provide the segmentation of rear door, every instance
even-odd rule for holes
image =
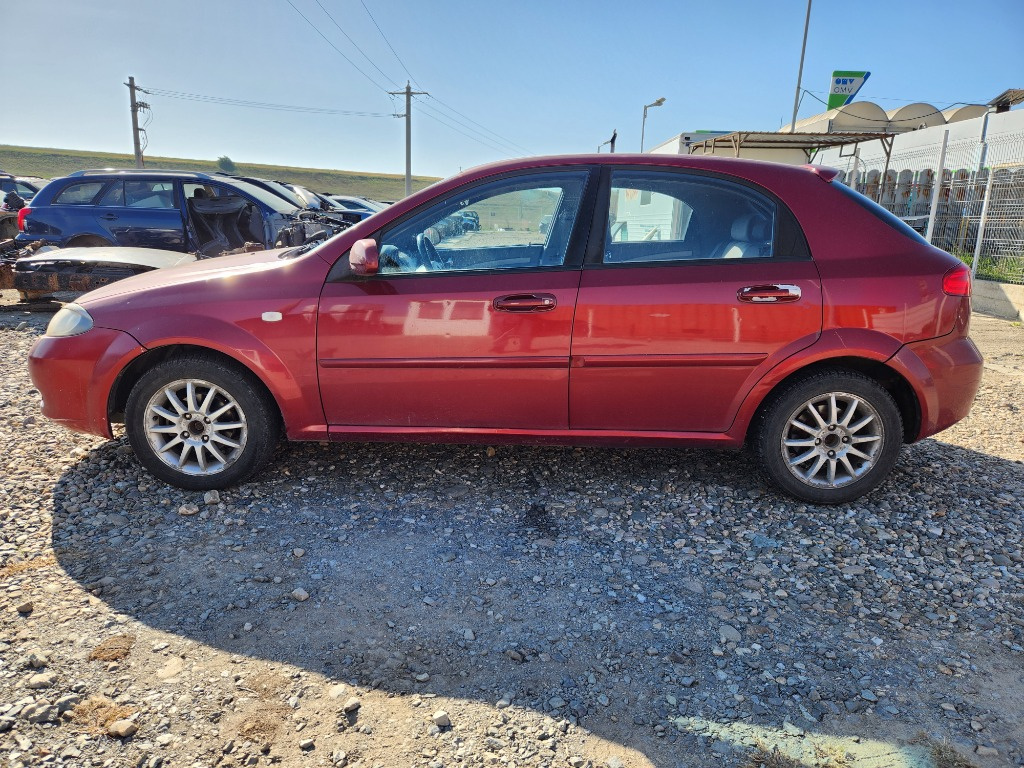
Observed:
[[[686,170],[621,168],[606,172],[602,195],[606,208],[603,249],[591,249],[593,262],[585,265],[574,324],[570,384],[570,422],[573,429],[611,429],[627,431],[720,432],[728,429],[747,390],[779,361],[814,342],[821,330],[821,294],[819,278],[799,228],[788,209],[769,193],[731,179]]]
[[[579,284],[583,245],[578,234],[590,230],[583,199],[590,173],[588,168],[514,174],[454,192],[430,203],[377,233],[381,272],[369,278],[353,278],[340,263],[322,290],[318,326],[318,363],[322,399],[329,426],[383,426],[399,430],[436,429],[565,429],[568,425],[568,363],[573,314]],[[469,205],[481,214],[481,229],[466,232],[457,213]],[[558,224],[542,236],[536,228],[544,215],[553,215]]]
[[[185,250],[184,223],[174,181],[147,179],[126,179],[112,181],[99,199],[95,212],[99,226],[111,241],[120,246],[146,247],[180,251]]]

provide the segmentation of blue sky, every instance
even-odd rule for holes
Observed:
[[[617,128],[619,152],[638,150],[643,105],[665,96],[666,104],[648,111],[647,147],[683,131],[699,129],[775,130],[791,116],[806,1],[802,0],[746,0],[619,2],[604,0],[489,2],[485,0],[178,0],[158,3],[147,0],[51,0],[42,2],[5,2],[1,11],[8,87],[0,143],[132,152],[127,90],[122,84],[133,74],[141,87],[266,103],[385,114],[381,117],[267,111],[150,94],[149,154],[213,159],[226,154],[236,161],[404,173],[404,121],[389,116],[405,107],[383,91],[401,89],[409,77],[431,96],[414,101],[413,172],[443,177],[478,163],[525,154],[591,152]],[[943,108],[956,102],[986,102],[1008,87],[1024,87],[1023,0],[814,1],[803,85],[815,93],[802,99],[801,118],[821,111],[832,69],[867,69],[873,73],[858,97],[890,107],[921,99]],[[392,52],[364,8],[364,1],[397,54]]]

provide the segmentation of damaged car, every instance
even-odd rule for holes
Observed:
[[[59,290],[72,291],[90,290],[118,279],[170,265],[175,258],[154,258],[149,250],[193,255],[192,260],[277,247],[291,247],[326,239],[353,224],[343,217],[305,210],[262,187],[234,177],[194,172],[138,169],[80,171],[51,182],[38,192],[30,204],[17,212],[18,234],[13,245],[21,250],[3,254],[8,266],[0,272],[0,287],[18,289],[26,299]],[[91,250],[102,247],[102,255]]]
[[[17,242],[25,244],[39,241],[59,247],[128,246],[191,252],[206,256],[244,247],[248,243],[256,243],[265,248],[296,245],[336,232],[345,223],[316,216],[253,184],[219,174],[141,169],[137,170],[85,170],[53,181],[37,193],[30,206],[19,211]]]

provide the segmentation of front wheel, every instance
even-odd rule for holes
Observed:
[[[125,415],[126,430],[130,443],[143,466],[158,478],[172,485],[189,490],[220,489],[242,482],[264,466],[270,459],[279,437],[279,422],[275,408],[267,395],[255,382],[251,374],[227,363],[203,357],[171,358],[157,365],[141,377],[129,395]]]
[[[884,481],[895,465],[903,440],[903,425],[899,409],[889,392],[871,378],[852,371],[830,371],[811,375],[793,382],[766,406],[754,438],[754,447],[769,478],[784,491],[797,498],[817,504],[836,504],[849,502],[871,491]]]

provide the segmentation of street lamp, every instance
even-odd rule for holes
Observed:
[[[659,107],[665,103],[666,99],[662,97],[649,104],[645,105],[643,109],[643,117],[640,152],[643,153],[644,143],[645,126],[646,122],[648,109],[652,107]]]

